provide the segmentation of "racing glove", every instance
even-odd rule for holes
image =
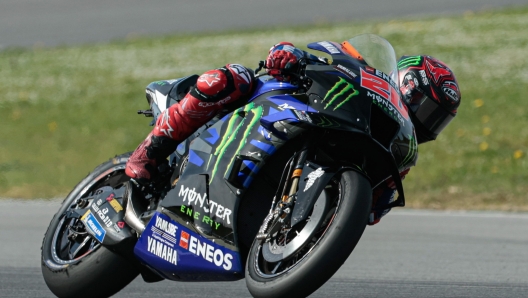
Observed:
[[[298,61],[304,56],[304,52],[296,47],[292,43],[286,42],[281,42],[270,48],[268,56],[265,63],[265,67],[267,68],[267,73],[275,78],[279,81],[289,81],[290,77],[286,74],[289,72],[295,71],[298,65]]]

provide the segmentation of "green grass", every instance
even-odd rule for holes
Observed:
[[[471,12],[458,16],[422,19],[358,22],[331,25],[327,24],[290,28],[278,28],[210,34],[170,36],[156,39],[142,38],[105,44],[52,48],[8,49],[0,52],[0,197],[31,198],[62,197],[81,179],[97,165],[116,154],[133,150],[150,130],[148,119],[135,115],[136,110],[147,108],[143,88],[151,81],[174,78],[215,68],[228,63],[239,63],[253,68],[265,57],[270,46],[280,41],[290,41],[301,47],[312,41],[328,40],[341,41],[362,33],[374,33],[383,36],[393,44],[398,55],[429,54],[446,62],[457,74],[463,98],[458,116],[436,141],[419,147],[419,161],[404,182],[410,207],[421,208],[528,210],[528,160],[526,156],[528,149],[528,7],[504,10]]]

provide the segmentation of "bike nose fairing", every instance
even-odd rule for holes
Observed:
[[[154,216],[150,221],[135,246],[134,252],[141,262],[148,265],[154,271],[164,278],[173,280],[222,281],[237,280],[244,277],[239,253],[235,252],[212,241],[194,232],[180,224],[172,220],[166,215],[156,212]]]

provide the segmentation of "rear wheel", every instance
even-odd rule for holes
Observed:
[[[305,297],[311,294],[327,281],[339,268],[348,257],[358,242],[366,226],[371,206],[371,187],[369,182],[362,174],[352,171],[346,171],[334,177],[319,198],[307,220],[296,225],[291,229],[283,229],[273,235],[272,239],[267,242],[254,241],[250,251],[246,267],[246,282],[249,290],[254,297]]]
[[[50,290],[58,297],[106,297],[111,296],[131,282],[140,273],[131,262],[100,245],[92,236],[88,234],[83,223],[78,218],[67,218],[66,213],[73,209],[82,209],[88,206],[93,195],[102,189],[110,187],[117,191],[124,190],[124,184],[130,179],[124,174],[125,165],[131,153],[127,153],[116,157],[100,165],[76,186],[72,192],[67,196],[59,210],[52,220],[44,237],[42,247],[42,262],[41,266],[44,279]]]

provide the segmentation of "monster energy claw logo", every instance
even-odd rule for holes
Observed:
[[[410,137],[409,142],[409,147],[408,152],[406,156],[401,163],[400,166],[405,166],[409,164],[415,160],[417,153],[417,143],[414,135]]]
[[[344,79],[339,76],[339,81],[328,91],[323,100],[327,103],[324,109],[326,109],[335,102],[339,99],[343,97],[348,94],[339,104],[334,107],[334,111],[341,107],[341,106],[347,102],[353,97],[359,94],[359,91],[355,90],[353,85]]]
[[[415,66],[420,65],[422,58],[419,56],[409,56],[411,57],[407,57],[398,62],[398,69],[401,69],[410,66]]]
[[[221,161],[227,151],[227,147],[236,142],[237,137],[239,138],[238,145],[235,152],[231,156],[231,160],[226,169],[226,173],[234,161],[235,157],[243,148],[252,130],[257,124],[261,118],[263,113],[263,109],[262,106],[255,106],[254,102],[236,110],[230,118],[225,132],[220,143],[213,154],[210,156],[210,160],[214,154],[217,158],[214,164],[209,184],[211,184],[216,174]],[[241,116],[240,112],[244,111],[244,115],[251,113],[254,117],[248,116]],[[241,135],[238,133],[243,130]],[[247,120],[249,123],[245,124]]]

